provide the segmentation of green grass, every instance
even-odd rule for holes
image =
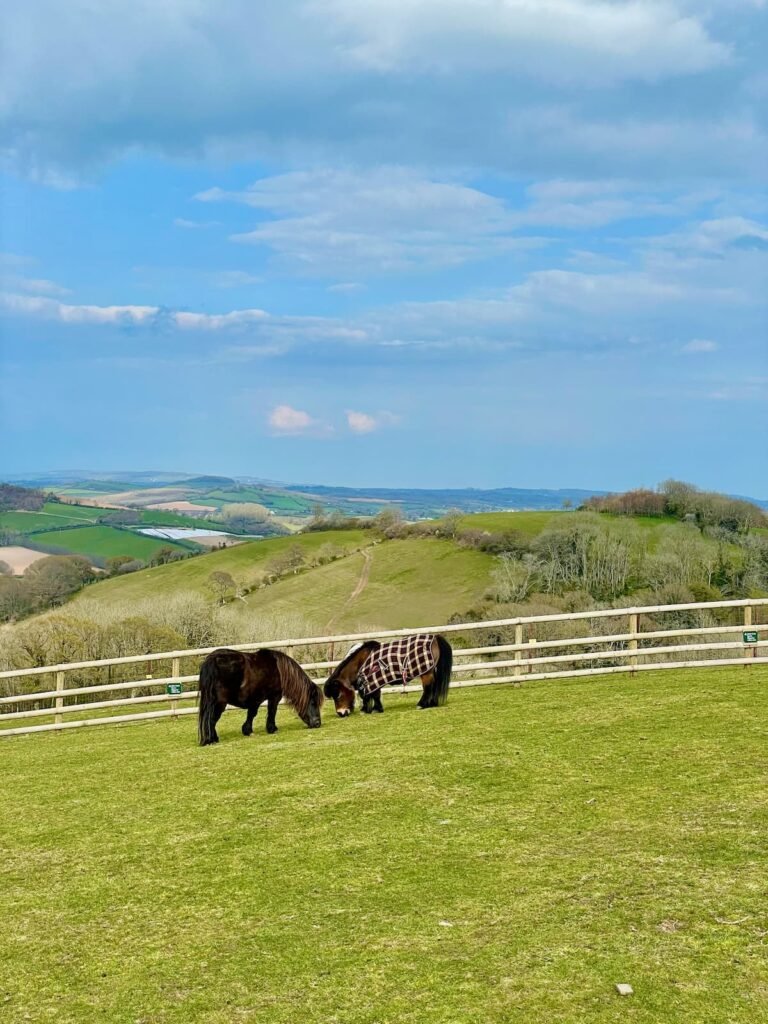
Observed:
[[[248,595],[242,614],[257,615],[261,610],[273,613],[302,613],[322,630],[332,621],[334,632],[374,627],[383,628],[427,625],[443,622],[457,610],[471,606],[488,585],[492,557],[480,552],[457,548],[452,542],[436,540],[387,541],[366,550],[371,560],[367,584],[357,598],[349,600],[364,569],[363,555],[358,555],[312,570],[311,576],[291,576],[263,590]]]
[[[76,608],[78,601],[128,604],[145,598],[191,590],[206,593],[206,581],[212,571],[228,571],[234,578],[249,580],[274,554],[298,544],[309,555],[328,542],[351,553],[345,558],[282,579],[267,588],[253,591],[243,602],[235,601],[229,607],[237,614],[253,620],[257,635],[260,615],[300,615],[315,631],[324,632],[331,623],[335,632],[369,628],[397,628],[409,625],[425,625],[445,621],[451,614],[474,603],[488,585],[493,559],[488,554],[456,547],[452,542],[439,540],[413,540],[384,542],[370,547],[373,536],[368,531],[329,531],[247,543],[192,559],[93,584],[72,602]],[[371,562],[367,584],[358,597],[350,601],[365,567],[364,556],[355,550],[364,546]]]
[[[182,546],[170,541],[160,538],[147,537],[140,534],[105,526],[84,527],[35,534],[34,540],[40,544],[54,545],[74,554],[106,558],[123,555],[142,560],[152,557],[161,547],[170,547],[176,550],[187,550]]]
[[[224,716],[219,747],[197,748],[194,718],[2,740],[0,754],[4,785],[0,811],[0,962],[0,1018],[14,1022],[186,1024],[265,1022],[272,1024],[615,1024],[759,1024],[768,1020],[766,873],[766,671],[711,669],[457,691],[439,712],[416,712],[415,696],[387,698],[385,715],[339,721],[326,712],[323,728],[309,733],[286,708],[278,712],[279,733],[240,736],[240,713]],[[632,984],[635,995],[622,1000],[613,990],[617,981]]]
[[[72,525],[77,521],[63,517],[44,514],[37,512],[10,511],[0,513],[0,529],[10,530],[24,534],[37,531],[41,531],[55,527],[61,527]]]
[[[48,502],[43,506],[43,511],[69,519],[83,520],[95,522],[102,515],[109,512],[109,509],[92,506],[74,505],[66,503]]]
[[[299,544],[309,554],[324,544],[331,543],[340,549],[353,550],[370,541],[370,537],[362,531],[330,531],[325,532],[247,542],[185,561],[158,567],[94,584],[81,594],[84,599],[120,603],[189,590],[205,592],[206,579],[214,571],[228,572],[236,578],[248,579],[250,575],[263,569],[265,562],[278,553]],[[159,541],[163,546],[169,542]]]
[[[513,511],[511,512],[477,513],[462,516],[460,523],[461,529],[478,529],[490,532],[502,532],[508,530],[516,530],[529,536],[536,536],[552,523],[552,519],[563,518],[564,513],[557,511]]]
[[[309,514],[312,509],[312,502],[304,498],[287,493],[259,488],[245,488],[235,491],[230,491],[218,489],[209,491],[195,499],[194,503],[205,503],[219,505],[226,505],[232,503],[258,503],[281,514]]]

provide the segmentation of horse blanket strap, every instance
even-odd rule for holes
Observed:
[[[367,658],[361,667],[356,682],[356,687],[364,698],[385,686],[405,684],[411,680],[424,675],[435,667],[436,662],[432,650],[432,644],[435,638],[435,634],[417,634],[384,643]]]

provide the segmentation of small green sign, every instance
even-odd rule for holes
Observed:
[[[743,631],[743,644],[754,644],[758,643],[758,631]]]
[[[166,693],[170,695],[179,695],[183,692],[183,688],[181,683],[171,683],[166,685]]]

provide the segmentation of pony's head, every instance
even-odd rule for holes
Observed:
[[[381,645],[375,639],[356,644],[352,647],[326,681],[323,688],[324,695],[328,698],[333,699],[337,716],[342,718],[351,715],[355,707],[355,683],[361,667],[370,654]]]
[[[299,715],[309,729],[321,727],[321,715],[320,710],[323,700],[322,693],[316,685],[312,682],[312,687],[307,700],[306,705],[303,709],[299,710]]]
[[[335,675],[330,677],[325,683],[323,689],[325,697],[333,699],[337,717],[347,717],[354,711],[355,705],[355,691],[340,682],[340,681]]]

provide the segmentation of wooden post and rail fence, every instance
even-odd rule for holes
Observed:
[[[230,645],[244,651],[265,647],[280,649],[298,658],[310,676],[320,683],[336,662],[314,659],[341,643],[351,644],[374,636],[382,640],[418,632],[438,632],[454,638],[454,663],[452,687],[478,686],[641,671],[742,665],[749,669],[768,664],[768,598],[611,609],[440,625],[369,633],[272,640]],[[195,714],[198,661],[216,648],[209,647],[73,663],[0,671],[0,737]],[[697,614],[710,623],[655,629],[659,617]],[[112,668],[146,663],[145,676],[113,682]],[[171,674],[158,677],[148,671],[157,662],[168,662]],[[23,691],[28,681],[42,680],[55,688]],[[598,630],[604,621],[614,628],[587,635],[577,631],[582,627]],[[106,669],[108,683],[90,683],[94,673]],[[182,660],[191,660],[195,673],[182,675]],[[714,622],[713,612],[724,615],[739,622]],[[116,715],[102,713],[117,708],[132,712]],[[479,633],[480,645],[464,647]],[[142,705],[160,705],[155,710],[140,710]],[[483,642],[483,633],[490,633],[494,642]],[[558,630],[570,635],[545,638]],[[396,690],[420,690],[420,686],[405,686]],[[82,674],[87,674],[89,683],[82,686]]]

